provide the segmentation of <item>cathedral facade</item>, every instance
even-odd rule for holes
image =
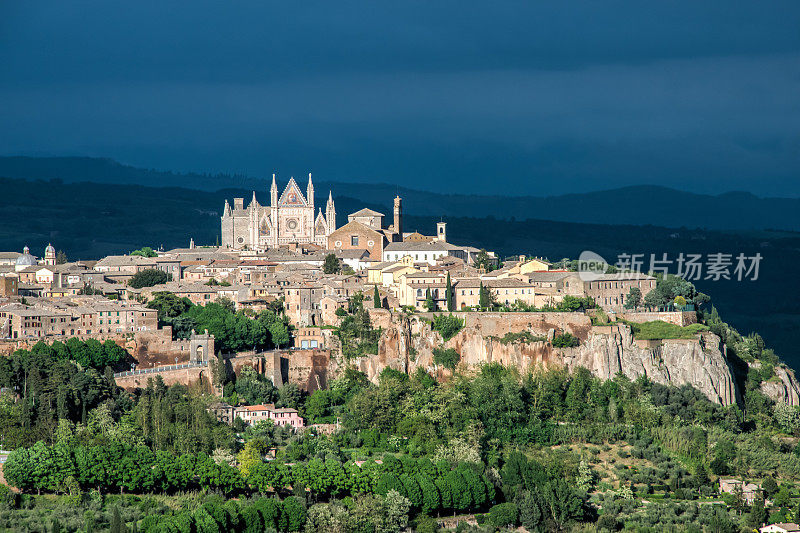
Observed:
[[[238,250],[262,250],[295,243],[300,244],[316,244],[327,248],[327,238],[336,228],[336,217],[334,203],[330,191],[324,215],[320,207],[315,217],[314,188],[310,173],[305,195],[292,177],[281,195],[279,196],[274,173],[270,192],[270,206],[259,205],[254,191],[249,205],[245,207],[243,198],[235,198],[232,208],[226,199],[221,219],[222,247]]]

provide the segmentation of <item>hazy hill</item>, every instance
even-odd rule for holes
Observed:
[[[729,192],[715,196],[689,193],[659,186],[637,186],[604,191],[569,194],[549,197],[523,196],[519,195],[493,196],[462,194],[439,194],[380,183],[365,183],[327,182],[321,174],[315,182],[317,191],[324,197],[330,188],[335,196],[357,198],[364,203],[389,205],[394,195],[399,194],[404,198],[404,211],[409,214],[423,216],[491,216],[507,219],[523,219],[533,218],[562,221],[616,224],[649,224],[677,228],[682,227],[720,229],[777,229],[800,230],[800,198],[759,198],[749,193]],[[0,176],[30,180],[60,179],[66,182],[88,181],[111,184],[131,184],[161,187],[181,187],[209,191],[231,188],[254,190],[266,195],[270,180],[239,175],[215,174],[186,174],[135,168],[107,159],[62,157],[56,158],[0,157]],[[280,176],[280,186],[284,185],[289,176]],[[531,178],[531,190],[535,190],[535,177]],[[338,204],[337,212],[347,214]]]

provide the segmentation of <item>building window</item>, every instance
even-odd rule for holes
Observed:
[[[358,246],[359,242],[359,238],[357,235],[353,235],[352,237],[351,235],[351,246]]]

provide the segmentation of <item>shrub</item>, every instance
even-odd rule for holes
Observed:
[[[553,347],[560,348],[574,347],[578,346],[579,342],[578,338],[568,332],[564,332],[564,333],[554,336],[551,343]]]
[[[460,354],[455,349],[451,348],[446,349],[440,348],[433,348],[433,358],[435,363],[453,371],[460,361]]]
[[[171,275],[160,270],[154,269],[147,269],[136,273],[132,276],[128,282],[128,285],[133,288],[144,288],[166,283],[172,279]]]
[[[458,333],[464,326],[464,320],[452,315],[445,315],[442,314],[438,315],[434,315],[433,319],[432,328],[441,334],[444,340],[447,341]]]
[[[710,330],[707,326],[700,324],[693,324],[683,327],[662,321],[653,321],[641,323],[629,323],[636,338],[643,340],[682,339],[691,339],[696,337],[698,333]]]
[[[507,345],[511,343],[523,343],[527,344],[529,343],[545,341],[547,339],[542,336],[535,336],[529,330],[516,333],[508,332],[498,341],[503,345]]]
[[[490,524],[498,528],[516,525],[519,514],[519,510],[516,504],[510,502],[494,505],[489,511],[488,516],[488,520]]]

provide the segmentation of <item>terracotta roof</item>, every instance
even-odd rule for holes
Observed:
[[[375,216],[384,217],[385,215],[376,211],[372,210],[368,208],[364,208],[356,212],[352,213],[347,217],[366,216]]]

